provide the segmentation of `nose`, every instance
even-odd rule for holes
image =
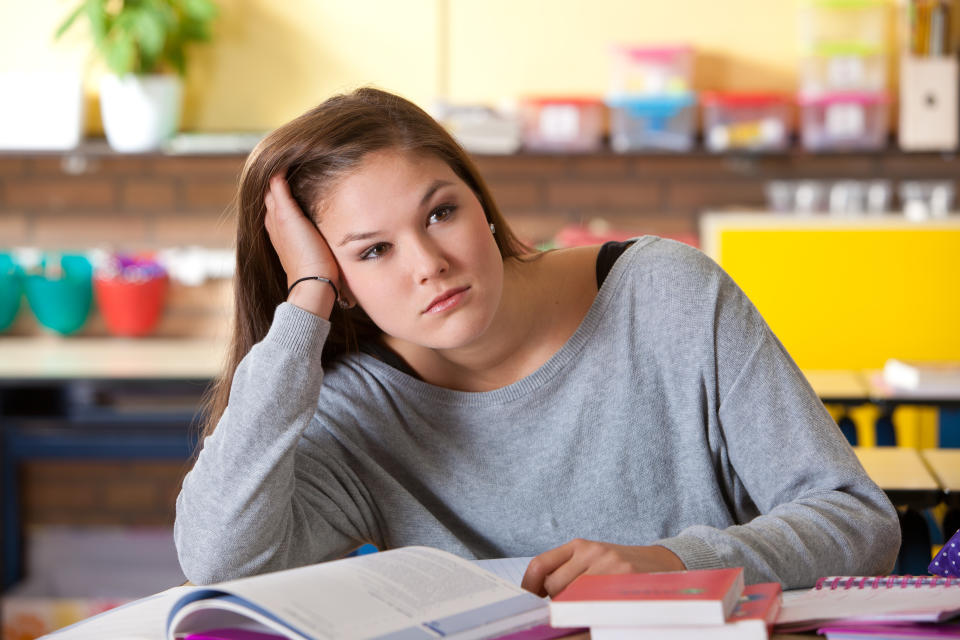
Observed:
[[[446,272],[449,268],[449,264],[440,247],[430,237],[423,237],[413,242],[413,255],[412,260],[414,277],[419,284],[425,284],[431,279]]]

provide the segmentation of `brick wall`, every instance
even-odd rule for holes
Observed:
[[[22,521],[29,525],[81,525],[104,526],[125,525],[148,526],[173,526],[174,506],[181,480],[188,467],[186,462],[170,462],[138,461],[134,462],[43,460],[23,463],[20,470]]]
[[[889,153],[818,155],[796,152],[758,156],[713,155],[708,153],[628,155],[606,153],[576,156],[550,155],[481,156],[476,159],[502,210],[526,239],[537,242],[551,237],[561,226],[600,217],[630,231],[666,234],[695,234],[701,210],[743,206],[758,207],[764,204],[764,184],[771,179],[824,178],[959,179],[960,159],[954,155]],[[74,154],[0,155],[0,246],[29,245],[63,249],[110,245],[130,249],[196,244],[214,247],[230,247],[234,224],[230,211],[243,156],[117,155],[94,143]]]
[[[230,245],[233,225],[225,213],[232,198],[242,161],[240,157],[172,157],[157,155],[131,156],[92,153],[71,155],[0,156],[0,230],[4,245],[30,245],[64,249],[111,245],[133,249],[192,244],[225,247]]]

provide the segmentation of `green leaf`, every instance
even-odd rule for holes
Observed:
[[[131,12],[131,19],[130,32],[138,45],[143,58],[153,60],[160,56],[164,48],[166,37],[166,30],[161,16],[148,10],[140,9]],[[144,60],[144,66],[152,66]]]
[[[105,43],[104,50],[104,57],[108,67],[118,76],[122,76],[128,73],[135,73],[139,71],[136,67],[136,46],[132,36],[129,32],[117,30]]]
[[[186,20],[181,27],[181,32],[184,42],[195,41],[209,41],[212,35],[208,24],[198,21]]]
[[[55,33],[55,39],[59,39],[75,22],[77,19],[83,12],[85,8],[84,4],[79,4],[60,25]]]
[[[84,7],[87,18],[90,24],[91,33],[94,39],[95,44],[98,48],[106,37],[109,27],[109,18],[106,12],[104,0],[87,0]]]
[[[80,0],[79,4],[59,26],[55,34],[58,38],[83,16],[88,21],[95,48],[104,59],[111,70],[117,74],[150,72],[169,66],[182,74],[186,72],[186,60],[190,43],[210,40],[212,36],[211,23],[220,11],[215,0]]]
[[[168,51],[167,56],[168,61],[174,68],[180,76],[186,75],[186,61],[184,49],[181,47],[175,48]]]
[[[182,0],[181,5],[186,16],[191,20],[206,23],[210,22],[217,16],[219,8],[215,3],[210,0]]]

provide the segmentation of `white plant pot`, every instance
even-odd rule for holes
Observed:
[[[100,96],[102,119],[107,140],[112,149],[121,152],[144,152],[158,149],[162,143],[176,132],[179,126],[182,97],[182,81],[177,75],[142,75],[128,74],[121,77],[108,73],[101,81]]]

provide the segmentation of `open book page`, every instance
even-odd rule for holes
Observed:
[[[530,562],[533,557],[515,557],[511,558],[502,558],[478,560],[473,561],[476,565],[489,572],[500,577],[517,586],[521,585],[522,579]]]
[[[422,547],[408,547],[223,583],[212,588],[254,605],[270,620],[282,621],[292,633],[311,638],[369,638],[395,633],[424,637],[453,636],[466,631],[472,637],[483,637],[479,630],[509,629],[546,620],[548,615],[545,601],[453,554]],[[216,600],[187,604],[171,618],[168,638],[182,631],[197,631],[196,622],[206,625],[210,607],[216,607]]]
[[[166,620],[172,607],[186,592],[192,591],[192,587],[175,587],[165,591],[130,602],[54,632],[44,637],[53,640],[102,640],[106,638],[113,640],[163,640]]]

